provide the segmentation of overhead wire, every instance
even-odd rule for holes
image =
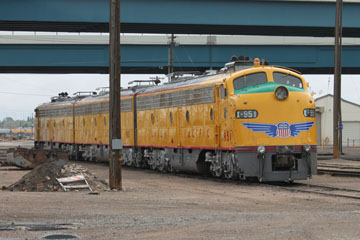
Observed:
[[[0,77],[1,81],[6,80],[11,82],[11,86],[13,84],[18,85],[22,87],[25,85],[35,90],[39,90],[40,89],[45,91],[56,92],[56,90],[54,89],[48,88],[43,86],[49,86],[46,84],[41,84],[43,85],[35,84],[33,78],[30,77],[29,79],[24,79],[24,74],[21,75],[21,77],[19,77],[12,75],[12,77],[10,78],[6,76],[9,74],[0,74]],[[48,81],[46,80],[45,80],[43,81]]]
[[[4,94],[17,95],[32,96],[39,96],[37,97],[41,96],[48,97],[52,97],[53,95],[37,94],[28,93],[12,92],[6,92],[0,91],[0,94]]]

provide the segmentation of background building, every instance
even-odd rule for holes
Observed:
[[[324,144],[325,145],[333,145],[333,95],[329,94],[324,96],[320,97],[315,100],[316,107],[317,141],[318,145]],[[360,105],[354,103],[343,99],[341,101],[342,120],[343,124],[342,139],[343,147],[354,147],[352,146],[360,147]]]

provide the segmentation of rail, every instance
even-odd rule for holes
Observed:
[[[318,173],[323,174],[329,174],[335,176],[341,176],[356,177],[360,177],[360,165],[355,164],[351,164],[331,163],[318,163]]]
[[[337,197],[355,199],[360,199],[360,190],[356,189],[351,189],[339,187],[336,187],[320,185],[301,183],[294,183],[290,184],[286,184],[288,185],[282,184],[277,185],[275,184],[267,184],[287,191],[295,192],[310,193],[312,194],[323,195],[331,197]]]

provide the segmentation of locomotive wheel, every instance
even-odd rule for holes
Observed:
[[[219,170],[216,170],[212,172],[214,177],[221,177],[222,175],[222,169],[217,169]]]
[[[175,170],[172,166],[170,162],[169,162],[167,167],[167,171],[171,173],[175,172]]]
[[[127,159],[126,154],[122,154],[122,159],[121,163],[122,161],[122,166],[125,166]]]
[[[142,166],[142,157],[140,152],[138,152],[134,154],[135,158],[134,159],[134,166],[138,168]]]
[[[167,171],[165,170],[166,168],[165,159],[162,157],[164,156],[159,156],[157,159],[157,164],[156,162],[157,168],[158,170],[162,172],[163,172]]]
[[[221,177],[223,171],[222,170],[221,166],[217,165],[219,164],[216,165],[212,163],[210,167],[211,172],[214,177]]]
[[[126,166],[130,166],[128,167],[132,166],[131,161],[128,157],[127,163],[126,161]]]
[[[150,169],[155,170],[157,166],[156,161],[153,156],[152,156],[148,158],[148,164],[150,168]]]
[[[132,166],[133,164],[133,155],[131,151],[130,150],[128,154],[126,154],[127,157],[126,166]]]
[[[227,157],[224,162],[224,177],[227,179],[232,179],[234,176],[234,167],[231,157]]]
[[[167,170],[167,162],[165,158],[165,151],[161,151],[159,155],[158,154],[157,163],[157,169],[162,172],[166,172]]]

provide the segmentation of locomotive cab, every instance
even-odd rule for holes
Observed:
[[[237,67],[235,63],[225,82],[228,98],[224,107],[230,110],[232,115],[229,119],[225,119],[225,128],[232,129],[232,140],[230,144],[234,146],[236,163],[241,178],[251,178],[256,177],[261,181],[276,181],[304,179],[316,173],[316,142],[315,109],[314,99],[308,91],[308,85],[300,74],[288,69],[261,64],[259,60],[255,58],[253,67]]]

